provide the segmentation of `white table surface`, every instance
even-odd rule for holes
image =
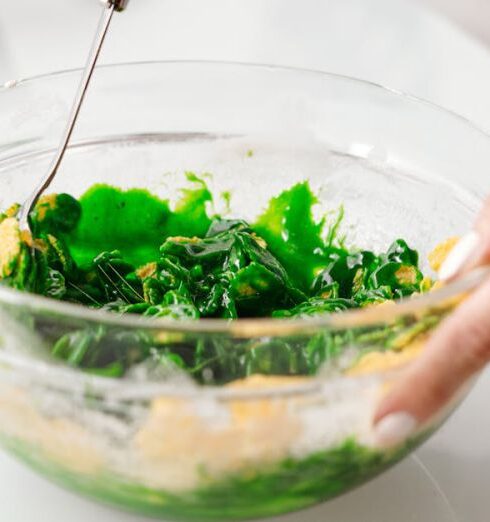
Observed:
[[[103,57],[106,62],[151,59],[195,58],[274,63],[327,70],[372,80],[422,97],[465,115],[486,129],[490,129],[490,56],[488,51],[443,19],[410,1],[390,0],[133,0],[127,13],[117,17]],[[487,372],[455,416],[417,454],[451,504],[456,517],[451,519],[437,489],[414,461],[408,461],[369,485],[333,503],[279,520],[294,522],[332,521],[339,522],[440,522],[450,521],[487,522],[490,518],[490,376]],[[82,65],[99,14],[96,0],[0,0],[0,82],[52,70]],[[137,522],[142,519],[90,503],[54,487],[0,452],[0,522],[99,522]]]

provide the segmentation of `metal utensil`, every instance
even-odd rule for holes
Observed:
[[[29,215],[35,205],[43,193],[50,185],[55,177],[60,166],[72,135],[87,91],[99,56],[113,16],[114,12],[124,10],[130,0],[106,0],[102,2],[103,6],[103,10],[95,37],[82,77],[65,130],[56,153],[45,176],[36,188],[23,204],[19,212],[19,225],[21,230],[26,231],[30,231],[29,219]]]

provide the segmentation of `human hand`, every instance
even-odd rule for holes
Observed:
[[[441,325],[431,337],[424,352],[405,372],[401,378],[390,390],[379,406],[374,419],[374,430],[376,444],[381,447],[390,447],[402,442],[415,433],[453,397],[469,379],[483,369],[490,360],[490,280],[488,280],[464,302]],[[474,230],[460,240],[441,267],[439,274],[442,280],[448,281],[472,269],[490,262],[490,198],[486,203],[476,222]]]

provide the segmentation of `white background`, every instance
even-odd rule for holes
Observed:
[[[426,0],[419,5],[415,0],[131,0],[130,10],[116,19],[102,61],[125,61],[170,58],[215,59],[262,62],[323,69],[376,81],[439,103],[490,127],[490,76],[488,51],[461,33],[449,22],[421,6],[427,3],[441,6],[446,0]],[[0,0],[0,80],[83,65],[98,17],[99,8],[97,0]],[[472,4],[483,0],[458,0],[462,4]],[[447,0],[450,7],[456,0]]]
[[[326,70],[368,79],[423,97],[462,114],[490,131],[490,55],[481,44],[460,32],[452,23],[411,1],[395,0],[133,0],[127,13],[116,18],[103,58],[107,62],[133,60],[191,58],[274,63]],[[9,79],[83,65],[100,10],[95,0],[0,0],[0,84]],[[445,427],[418,454],[451,501],[459,521],[488,522],[490,515],[490,376],[486,374],[463,406]],[[137,521],[131,515],[120,515],[78,499],[48,484],[0,453],[0,522],[26,522]],[[438,522],[431,507],[431,497],[437,494],[413,469],[413,464],[407,463],[397,470],[335,505],[336,522],[350,522],[349,514],[366,505],[366,494],[372,500],[372,512],[360,511],[358,520],[365,522]],[[306,522],[330,520],[331,508],[319,509],[287,519]],[[478,14],[464,24],[482,32]],[[427,514],[421,519],[414,509],[422,502],[427,502]],[[452,0],[452,5],[442,5],[454,14],[461,8]],[[482,166],[482,175],[490,179],[490,166]],[[413,496],[418,486],[425,488],[426,495]],[[459,1],[469,6],[481,0]],[[441,7],[443,0],[426,0]],[[401,510],[396,516],[392,511],[397,504]],[[384,517],[375,514],[384,506]]]

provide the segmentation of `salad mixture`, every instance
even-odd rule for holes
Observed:
[[[0,217],[0,274],[3,284],[47,297],[122,314],[138,314],[148,317],[190,321],[205,318],[235,319],[257,317],[292,318],[309,317],[379,304],[429,290],[433,282],[419,270],[417,252],[402,239],[397,239],[382,253],[348,248],[338,232],[343,213],[315,220],[312,209],[317,201],[307,182],[297,184],[271,200],[267,209],[253,223],[214,215],[209,209],[213,198],[205,183],[193,174],[187,174],[196,187],[185,190],[181,201],[172,210],[170,204],[141,189],[123,191],[107,185],[95,185],[78,200],[67,194],[48,195],[41,199],[31,217],[32,236],[20,233],[16,216],[18,206],[14,205]],[[130,335],[127,341],[128,349],[111,350],[111,344],[125,344],[119,332],[113,340],[109,330],[99,329],[71,332],[54,342],[52,354],[74,366],[112,376],[123,376],[130,367],[146,359],[160,356],[189,371],[198,379],[203,379],[203,372],[214,380],[232,380],[251,373],[313,374],[326,357],[286,345],[270,347],[271,360],[245,361],[249,369],[220,367],[228,356],[219,357],[215,348],[202,346],[195,350],[171,351],[165,344],[161,351],[152,338],[148,344],[141,338],[137,344],[147,346],[137,352],[128,348],[136,343]],[[397,327],[384,332],[388,339],[396,336]]]
[[[385,382],[375,372],[397,367],[418,356],[428,334],[445,314],[438,310],[402,316],[390,322],[347,329],[318,329],[313,332],[262,337],[242,335],[201,335],[154,328],[98,321],[63,322],[54,314],[27,311],[22,323],[30,326],[51,358],[95,376],[159,383],[180,374],[192,397],[153,396],[130,400],[123,409],[91,390],[70,397],[57,391],[55,381],[21,390],[6,384],[0,394],[0,440],[19,456],[52,477],[88,495],[150,515],[199,520],[240,519],[274,515],[302,508],[336,495],[370,478],[405,455],[414,441],[387,453],[370,446],[371,417]],[[0,216],[0,282],[15,289],[116,314],[190,322],[210,318],[232,321],[241,318],[269,317],[282,319],[307,318],[371,306],[388,306],[394,301],[432,290],[435,283],[420,270],[418,252],[398,238],[381,253],[349,247],[340,233],[343,212],[316,217],[316,198],[307,182],[297,184],[271,199],[265,211],[251,223],[237,217],[221,216],[213,211],[213,196],[204,181],[193,174],[186,175],[194,188],[186,189],[175,206],[142,189],[127,190],[96,184],[78,199],[66,193],[43,196],[31,216],[31,234],[20,232],[15,204]],[[327,366],[331,369],[339,361],[340,375],[374,375],[371,381],[315,379]],[[194,397],[203,388],[223,389],[233,395],[223,402],[203,395],[200,403]],[[435,271],[456,241],[452,239],[435,249],[430,261]],[[38,405],[31,395],[42,397],[47,405]],[[294,391],[310,385],[309,392]],[[354,354],[344,359],[353,346]]]

